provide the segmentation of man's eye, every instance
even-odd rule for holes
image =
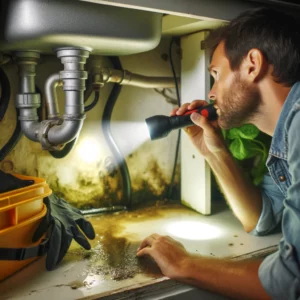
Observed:
[[[213,73],[212,75],[216,81],[217,79],[218,81],[219,76],[219,73],[215,70],[213,70],[212,73]]]

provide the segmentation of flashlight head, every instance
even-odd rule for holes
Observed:
[[[188,111],[183,115],[178,115],[168,117],[168,116],[159,115],[148,118],[145,120],[148,127],[148,129],[151,140],[162,138],[167,136],[172,129],[178,129],[193,125],[193,123],[190,117],[193,112],[197,112],[205,117],[209,120],[216,120],[218,116],[217,115],[216,110],[212,104],[200,107],[193,110]]]
[[[159,139],[165,137],[168,135],[172,128],[170,128],[170,118],[166,116],[160,115],[155,115],[157,116],[150,117],[145,120],[146,123],[148,128],[149,133],[151,140],[154,140]]]

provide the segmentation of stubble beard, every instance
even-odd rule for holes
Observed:
[[[238,74],[235,79],[227,91],[224,92],[223,97],[223,103],[221,107],[218,105],[221,113],[218,120],[219,126],[224,129],[230,129],[234,127],[239,127],[243,125],[243,124],[252,123],[257,115],[258,115],[260,103],[260,94],[257,88],[248,86],[246,83],[241,80]]]

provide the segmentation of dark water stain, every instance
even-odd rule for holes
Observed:
[[[88,260],[87,269],[82,271],[87,275],[101,275],[103,279],[122,280],[134,277],[140,273],[151,278],[157,278],[162,277],[161,271],[153,260],[149,257],[137,258],[136,253],[137,249],[141,241],[137,237],[134,233],[126,232],[126,224],[135,223],[153,219],[160,219],[167,215],[171,212],[175,213],[179,213],[184,209],[186,214],[186,208],[183,208],[179,205],[168,206],[150,207],[141,208],[130,212],[125,211],[108,215],[94,216],[88,218],[93,225],[96,233],[96,238],[91,243],[92,249],[88,251],[79,248],[70,250],[63,261],[73,261]]]

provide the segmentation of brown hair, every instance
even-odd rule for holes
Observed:
[[[212,55],[219,43],[224,42],[225,52],[230,64],[231,70],[237,70],[243,59],[252,48],[256,48],[260,50],[268,61],[273,67],[273,76],[276,81],[285,85],[290,86],[300,79],[300,34],[299,25],[292,17],[272,9],[266,8],[259,8],[243,13],[239,16],[224,26],[218,28],[210,33],[205,42],[206,46],[210,48]]]

